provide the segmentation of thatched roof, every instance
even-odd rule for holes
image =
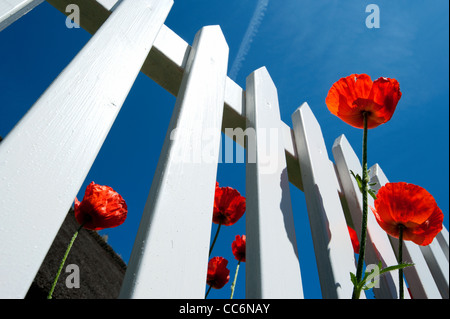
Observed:
[[[83,229],[79,233],[69,254],[55,290],[53,294],[53,299],[114,299],[118,297],[123,279],[126,269],[126,264],[114,251],[97,232]],[[45,299],[50,289],[68,244],[79,225],[74,217],[73,210],[70,210],[38,272],[28,293],[25,299]],[[80,288],[67,288],[66,283],[66,279],[72,274],[71,272],[65,273],[66,266],[72,264],[78,265],[80,277]]]

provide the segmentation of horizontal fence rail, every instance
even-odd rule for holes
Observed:
[[[177,96],[191,46],[169,28],[163,24],[159,33],[149,54],[142,67],[141,72],[149,77],[174,96]],[[225,128],[240,128],[245,130],[246,126],[245,103],[245,91],[231,79],[227,76],[225,89],[222,131],[226,134]],[[101,4],[106,0],[101,1],[95,0],[46,0],[63,13],[66,14],[65,10],[68,4],[77,4],[80,8],[80,19],[81,27],[90,33],[95,34],[98,29],[106,20],[111,12]],[[280,124],[288,169],[288,176],[291,183],[302,190],[300,171],[293,136],[293,132],[289,125],[281,121]],[[108,7],[112,6],[110,2]]]
[[[304,298],[299,258],[288,182],[304,190],[323,298],[350,298],[353,288],[348,273],[355,273],[356,263],[347,225],[355,227],[359,236],[361,219],[361,198],[358,187],[350,172],[361,173],[361,164],[344,135],[337,137],[332,149],[335,164],[329,158],[320,125],[306,102],[292,114],[293,129],[281,120],[276,87],[266,68],[260,68],[248,76],[245,91],[226,75],[228,59],[228,46],[219,26],[206,26],[198,32],[191,47],[163,23],[173,4],[173,0],[47,0],[64,14],[68,4],[80,5],[81,26],[94,36],[31,108],[0,145],[0,216],[2,223],[0,234],[0,298],[24,298],[49,248],[140,70],[176,97],[175,107],[144,211],[120,295],[121,298],[203,298],[207,265],[212,213],[221,131],[246,148],[247,229],[248,251],[246,270],[246,298]],[[448,230],[444,228],[430,245],[424,248],[405,241],[405,260],[416,264],[404,270],[406,283],[410,288],[411,298],[448,298],[449,278],[448,258],[449,240]],[[366,263],[396,265],[397,239],[387,236],[369,213]],[[38,0],[5,0],[0,5],[0,31],[42,2]],[[397,298],[398,284],[396,271],[384,275],[374,293],[376,298]],[[374,165],[370,172],[375,191],[388,182],[379,165]],[[25,235],[32,240],[33,246],[18,245]],[[167,264],[182,264],[183,268],[174,273]],[[237,137],[235,129],[245,130],[246,139]],[[193,137],[209,134],[207,141]],[[41,217],[36,211],[46,212],[45,222]]]

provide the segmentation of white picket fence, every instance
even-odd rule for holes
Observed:
[[[175,107],[129,262],[120,298],[204,298],[211,229],[211,222],[221,131],[233,135],[240,129],[246,130],[247,142],[236,139],[247,148],[246,169],[247,227],[246,298],[303,298],[302,281],[290,197],[289,182],[304,191],[311,228],[323,298],[350,298],[353,290],[348,274],[355,271],[355,260],[343,208],[347,206],[358,235],[361,216],[361,197],[357,185],[348,171],[362,172],[360,162],[344,135],[337,138],[332,148],[335,164],[330,160],[319,124],[306,102],[292,114],[292,129],[281,121],[276,88],[266,68],[262,67],[248,76],[245,91],[227,76],[228,46],[219,26],[206,26],[198,32],[191,46],[163,24],[173,4],[173,0],[47,0],[63,13],[68,4],[80,5],[81,26],[94,35],[91,39],[0,144],[0,298],[24,298],[74,199],[86,177],[128,93],[140,71],[177,97]],[[407,242],[404,255],[416,265],[405,270],[405,277],[414,298],[449,298],[448,231],[444,228],[430,246],[423,247]],[[369,213],[366,256],[368,264],[382,262],[384,266],[396,264],[395,239],[386,235]],[[3,0],[0,4],[0,30],[5,28],[43,0]],[[374,289],[376,298],[397,298],[398,274],[392,271],[381,278],[380,288]],[[179,160],[179,154],[207,146],[212,155],[210,160],[197,164]],[[370,171],[379,188],[388,180],[376,164]],[[191,139],[188,134],[171,135],[175,128],[199,136],[209,131],[207,141]],[[32,245],[21,245],[28,237]],[[174,273],[169,265],[178,265]],[[175,208],[184,206],[182,214]],[[267,157],[267,144],[271,153]]]

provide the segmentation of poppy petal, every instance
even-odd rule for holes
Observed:
[[[207,284],[213,288],[218,289],[222,288],[228,282],[230,277],[229,275],[230,271],[226,267],[228,263],[228,260],[222,257],[214,257],[208,262],[207,280]]]
[[[246,261],[246,237],[245,235],[239,236],[241,235],[236,235],[235,239],[232,243],[232,251],[234,256],[236,260],[244,262]]]
[[[80,224],[85,228],[93,230],[100,230],[106,228],[110,228],[119,226],[125,221],[127,214],[127,206],[125,201],[120,194],[114,191],[111,187],[99,185],[92,182],[87,186],[84,197],[81,203],[76,199],[74,207],[75,217]]]
[[[348,226],[348,229],[352,244],[353,248],[355,254],[359,254],[360,246],[356,231],[352,228]]]
[[[227,226],[233,225],[235,223],[242,217],[246,209],[245,202],[245,197],[241,196],[238,191],[230,187],[217,187],[215,192],[215,196],[213,212],[213,222],[217,224],[221,224]]]
[[[374,81],[373,84],[372,89],[369,96],[369,99],[374,101],[377,105],[384,105],[383,112],[386,117],[387,122],[391,118],[400,99],[402,95],[399,84],[397,80],[383,77],[381,77]]]
[[[436,236],[443,228],[443,213],[437,205],[434,211],[427,221],[414,227],[409,227],[407,226],[404,235],[404,240],[410,240],[419,245],[425,246],[430,244]]]
[[[379,189],[377,194],[377,198],[374,203],[376,208],[371,208],[379,225],[383,229],[391,236],[398,237],[400,227],[403,227],[403,238],[414,242],[419,245],[428,245],[433,239],[442,229],[443,215],[432,195],[420,186],[402,182],[397,183],[388,183]]]
[[[331,87],[325,100],[327,106],[330,112],[335,115],[348,124],[358,128],[364,128],[364,114],[367,114],[367,126],[369,129],[380,125],[390,120],[394,112],[401,95],[400,89],[397,80],[386,78],[380,78],[373,82],[367,74],[353,74],[339,80]]]

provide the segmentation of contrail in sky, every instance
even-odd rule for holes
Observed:
[[[229,77],[234,80],[237,76],[244,60],[246,56],[249,51],[251,43],[258,31],[258,29],[264,17],[269,1],[270,0],[258,0],[256,8],[251,19],[239,48],[237,55],[234,60],[229,74]]]

